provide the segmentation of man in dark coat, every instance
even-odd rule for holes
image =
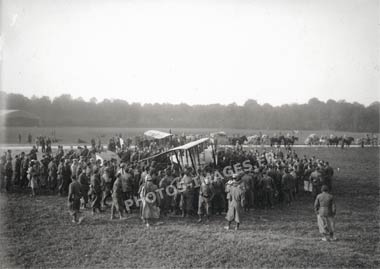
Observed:
[[[101,207],[102,193],[101,182],[101,178],[99,173],[99,169],[96,167],[95,167],[91,176],[91,180],[90,191],[92,198],[92,214],[94,215],[97,209],[100,212],[102,212]]]
[[[78,221],[77,219],[80,209],[80,201],[81,195],[80,184],[77,180],[75,176],[72,179],[72,183],[70,183],[68,190],[68,198],[69,210],[70,214],[72,217],[72,222],[80,224],[82,220],[82,218],[81,217]]]
[[[334,236],[335,226],[335,222],[334,218],[336,214],[336,207],[333,196],[328,193],[328,187],[324,184],[321,189],[322,193],[317,196],[314,205],[314,209],[317,216],[317,220],[319,231],[323,237],[322,238],[323,241],[328,241],[330,240],[335,241],[336,239]]]
[[[285,167],[284,175],[282,176],[281,185],[281,189],[284,199],[285,203],[289,206],[290,205],[292,200],[291,195],[292,181],[292,177],[289,172],[287,167],[286,169]]]
[[[90,189],[90,183],[89,172],[87,172],[85,167],[84,167],[80,169],[80,172],[78,180],[81,186],[81,192],[83,199],[83,203],[84,201],[83,207],[86,208],[89,200],[88,195],[88,193]]]
[[[268,206],[272,209],[274,204],[273,201],[273,196],[276,190],[273,178],[271,178],[268,174],[268,172],[265,173],[261,181],[263,196],[264,207],[267,208]]]
[[[20,184],[21,182],[21,166],[22,160],[20,156],[16,155],[15,157],[15,161],[14,178],[14,184],[17,185],[22,185]]]
[[[240,177],[234,174],[233,177],[234,180],[232,182],[228,182],[226,188],[227,197],[228,203],[228,211],[226,217],[226,218],[228,222],[228,226],[223,227],[228,231],[233,220],[236,223],[235,230],[238,230],[241,222],[241,212],[245,202],[245,196],[241,186],[240,185]]]

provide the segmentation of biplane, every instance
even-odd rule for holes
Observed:
[[[217,163],[217,155],[216,150],[214,145],[209,138],[201,138],[201,139],[194,141],[188,143],[168,150],[164,152],[157,154],[141,160],[138,162],[149,162],[153,160],[158,160],[165,161],[165,160],[169,163],[178,165],[182,170],[186,167],[192,167],[196,173],[199,169],[211,164],[216,165]]]

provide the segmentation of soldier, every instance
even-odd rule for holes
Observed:
[[[75,177],[77,177],[80,175],[77,173],[79,165],[78,159],[74,158],[70,168],[71,172],[71,175]]]
[[[72,217],[72,222],[75,223],[80,224],[83,219],[84,218],[80,218],[77,221],[77,217],[80,212],[80,207],[81,191],[81,187],[75,176],[73,176],[72,179],[72,183],[70,183],[68,190],[68,198],[69,210],[70,214]]]
[[[333,168],[329,165],[329,162],[326,162],[325,165],[326,165],[325,168],[325,174],[326,178],[325,180],[326,184],[329,189],[329,191],[332,191],[332,181],[334,173],[334,172]]]
[[[83,168],[79,169],[80,172],[78,180],[81,186],[81,194],[83,198],[83,207],[86,208],[89,200],[88,195],[88,193],[90,189],[90,183],[89,172],[87,171],[86,170],[84,166]]]
[[[111,172],[112,167],[110,167],[109,162],[106,162],[105,160],[104,165],[102,171],[102,175],[101,177],[103,193],[102,200],[102,206],[107,207],[106,200],[109,197],[111,197],[112,183],[112,177],[111,179],[112,170]]]
[[[14,184],[16,185],[20,185],[21,181],[21,164],[22,160],[20,156],[18,155],[16,155],[15,157],[15,161],[14,178]]]
[[[146,225],[147,228],[151,227],[149,222],[153,219],[158,219],[160,214],[159,208],[158,206],[160,202],[160,200],[159,196],[156,191],[159,188],[154,184],[153,183],[151,175],[147,175],[146,178],[146,182],[141,186],[140,195],[142,202],[141,216]]]
[[[202,216],[205,212],[207,221],[209,221],[209,217],[211,212],[211,201],[212,201],[215,194],[213,187],[211,183],[211,176],[204,171],[202,173],[199,193],[198,208],[198,215],[199,217],[198,222],[199,224],[202,220]]]
[[[26,187],[28,184],[28,180],[27,176],[28,172],[29,164],[30,161],[28,156],[25,156],[25,154],[23,151],[21,154],[21,168],[20,166],[21,181],[20,186],[22,187]]]
[[[181,190],[180,188],[181,197],[180,204],[180,208],[182,212],[182,217],[184,217],[189,214],[193,212],[193,191],[194,186],[192,178],[191,179],[189,168],[187,168],[180,182]]]
[[[337,237],[334,237],[335,227],[335,222],[334,218],[336,214],[336,207],[333,196],[328,193],[328,187],[324,184],[321,189],[322,193],[317,195],[314,205],[314,210],[317,215],[317,219],[319,231],[322,235],[322,241],[328,241],[330,240],[335,241]]]
[[[289,206],[290,206],[292,200],[291,196],[292,180],[291,176],[289,173],[288,168],[285,168],[284,174],[282,177],[281,184],[281,188],[283,195],[285,203]]]
[[[162,197],[160,206],[162,214],[165,215],[168,213],[171,207],[171,196],[169,196],[166,192],[166,188],[172,183],[173,179],[172,175],[171,174],[171,170],[169,169],[165,169],[167,170],[163,171],[163,176],[159,184],[159,188],[162,189],[163,189],[162,194],[163,197]]]
[[[243,187],[245,196],[245,200],[244,211],[249,211],[249,207],[250,209],[253,205],[253,192],[252,194],[253,186],[252,188],[253,177],[250,171],[246,170],[244,174],[241,178],[241,183]]]
[[[36,192],[38,188],[39,187],[38,182],[39,171],[37,163],[35,160],[31,160],[31,163],[28,169],[28,176],[30,181],[29,184],[31,188],[31,197],[35,197],[36,196]]]
[[[70,164],[68,159],[65,159],[62,168],[62,183],[60,191],[61,194],[66,195],[67,195],[68,191],[68,187],[70,183],[71,177],[72,176],[71,171]]]
[[[101,207],[102,192],[101,185],[101,180],[99,172],[99,168],[95,167],[91,176],[90,191],[92,198],[92,202],[91,200],[92,206],[92,214],[94,215],[97,209],[100,212],[98,213],[102,212]]]
[[[225,197],[224,184],[222,178],[215,176],[214,176],[212,184],[213,185],[214,193],[214,197],[212,201],[214,214],[215,213],[218,213],[220,216],[222,213],[225,209],[225,202],[226,204]]]
[[[10,192],[12,187],[13,170],[12,165],[12,158],[8,158],[5,164],[5,187],[7,192]]]
[[[64,158],[61,158],[57,170],[57,179],[59,195],[63,196],[63,178],[64,162]]]
[[[123,211],[125,211],[125,207],[124,203],[121,178],[121,173],[119,173],[118,172],[117,177],[113,185],[112,197],[111,216],[111,220],[114,219],[115,215],[115,211],[119,213],[120,220],[121,219],[123,219]]]
[[[263,194],[263,199],[265,210],[266,208],[267,210],[268,204],[270,208],[273,209],[273,196],[276,190],[273,178],[270,177],[268,173],[270,171],[267,171],[264,175],[261,182]]]
[[[37,160],[37,156],[38,148],[37,150],[36,146],[33,145],[33,147],[30,152],[29,155],[31,160]]]
[[[310,181],[312,185],[312,191],[314,199],[317,197],[317,196],[321,191],[322,180],[321,176],[322,176],[320,171],[320,167],[317,167],[315,171],[313,171],[310,175]]]
[[[51,190],[51,191],[55,191],[57,186],[57,173],[58,169],[55,161],[53,160],[55,159],[51,159],[48,165],[48,185]]]
[[[234,179],[231,183],[230,180],[227,184],[226,189],[228,204],[228,211],[226,217],[226,218],[228,222],[228,226],[223,227],[228,231],[233,220],[236,223],[235,230],[238,230],[241,222],[241,209],[244,205],[245,201],[244,200],[244,194],[242,189],[240,186],[240,178],[235,174],[234,173],[233,178]]]

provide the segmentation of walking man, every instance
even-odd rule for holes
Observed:
[[[328,193],[328,187],[324,184],[321,189],[322,193],[317,196],[314,204],[314,208],[317,215],[317,220],[319,231],[322,235],[322,241],[327,241],[331,240],[334,241],[337,239],[334,237],[335,223],[334,219],[336,212],[336,206],[332,195]]]

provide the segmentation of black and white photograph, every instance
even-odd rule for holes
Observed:
[[[380,268],[380,0],[29,0],[0,0],[0,268]]]

